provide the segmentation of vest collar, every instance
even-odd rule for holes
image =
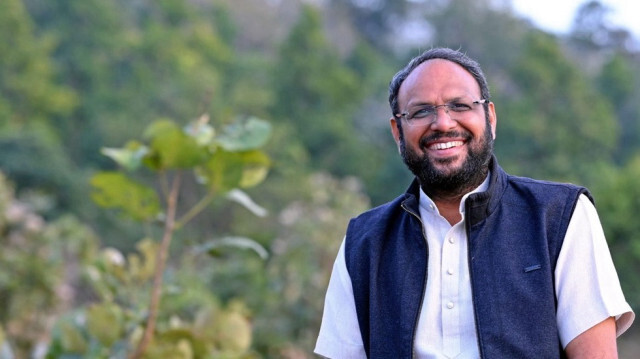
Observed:
[[[471,194],[467,199],[465,203],[465,219],[471,226],[485,219],[491,213],[495,210],[501,199],[507,184],[507,175],[500,167],[496,158],[493,154],[489,164],[490,176],[488,189],[485,191]],[[416,177],[411,184],[405,193],[402,203],[405,208],[414,214],[419,215],[420,184]]]
[[[497,207],[501,200],[507,185],[507,175],[500,167],[495,156],[493,156],[489,165],[490,173],[489,187],[487,191],[472,194],[467,200],[465,204],[465,214],[468,225],[472,226],[487,218]]]

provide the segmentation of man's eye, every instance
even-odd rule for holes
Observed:
[[[457,112],[463,112],[471,110],[471,106],[464,103],[452,103],[448,106],[452,111]]]
[[[422,108],[416,111],[411,117],[411,118],[415,119],[419,119],[427,117],[433,114],[434,112],[433,108],[425,107],[427,108]]]

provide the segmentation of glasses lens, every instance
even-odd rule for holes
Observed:
[[[438,108],[443,107],[446,114],[451,119],[464,119],[465,116],[468,115],[475,105],[481,104],[485,102],[485,100],[474,101],[464,99],[466,100],[458,100],[450,102],[449,103],[435,106],[427,105],[417,108],[403,114],[403,117],[408,125],[413,127],[424,126],[428,125],[436,121],[438,115]]]

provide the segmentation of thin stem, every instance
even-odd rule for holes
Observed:
[[[163,197],[167,198],[169,194],[169,185],[168,183],[167,172],[163,170],[159,173],[160,189]]]
[[[171,189],[167,198],[167,214],[162,241],[157,254],[157,259],[151,296],[147,324],[142,338],[135,352],[130,358],[137,359],[143,355],[153,338],[159,307],[162,291],[163,276],[169,250],[170,244],[175,227],[175,221],[180,184],[181,177],[178,171],[171,185]]]
[[[197,203],[186,213],[182,217],[176,221],[175,228],[178,229],[187,223],[208,206],[215,197],[215,193],[212,191],[205,196]]]

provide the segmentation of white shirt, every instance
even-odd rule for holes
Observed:
[[[427,284],[419,318],[414,346],[416,358],[444,358],[471,359],[479,357],[470,280],[466,231],[464,227],[464,204],[470,194],[484,191],[488,188],[489,176],[476,190],[464,195],[460,202],[461,221],[452,226],[439,212],[434,202],[421,190],[419,202],[420,214],[423,223],[430,224],[423,227],[429,250]],[[439,303],[439,305],[429,305],[432,303]]]
[[[462,198],[460,210],[463,220],[452,227],[439,213],[432,201],[421,190],[420,199],[420,213],[423,223],[430,223],[424,229],[429,249],[428,277],[424,300],[417,327],[414,349],[416,358],[479,358],[467,259],[467,238],[464,229],[464,202],[468,195]],[[618,336],[629,328],[635,316],[623,295],[598,216],[593,204],[581,194],[568,227],[555,269],[555,285],[558,302],[557,311],[557,323],[563,348],[575,337],[596,324],[611,316],[616,318]],[[316,344],[315,353],[333,359],[366,358],[358,324],[351,282],[346,266],[343,241],[335,262],[327,292],[320,333]],[[474,192],[486,190],[486,181]]]

